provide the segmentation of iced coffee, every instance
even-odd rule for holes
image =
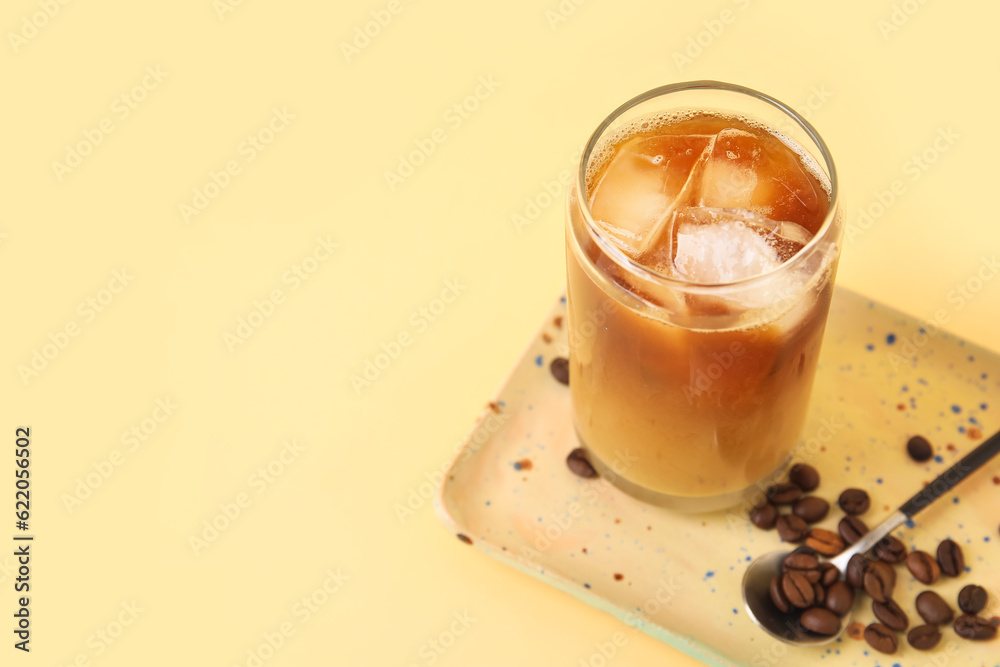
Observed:
[[[843,224],[837,212],[836,174],[825,145],[810,126],[777,101],[739,86],[697,81],[652,91],[623,106],[598,129],[584,151],[578,181],[568,200],[567,251],[571,396],[576,433],[595,466],[627,492],[658,504],[684,510],[712,510],[734,504],[750,488],[782,470],[802,431],[831,297]]]

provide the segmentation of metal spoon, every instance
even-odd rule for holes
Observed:
[[[749,565],[743,580],[743,598],[745,607],[751,619],[769,635],[789,644],[798,645],[821,645],[835,640],[850,623],[850,615],[842,619],[841,630],[834,635],[826,636],[813,633],[803,628],[799,622],[799,613],[782,613],[772,602],[769,588],[772,577],[781,572],[781,563],[791,551],[779,551],[760,556]],[[952,488],[1000,452],[1000,432],[982,443],[907,501],[849,549],[830,561],[842,573],[846,572],[847,565],[852,556],[866,553],[895,529]]]

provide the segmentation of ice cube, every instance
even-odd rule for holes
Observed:
[[[624,252],[634,257],[648,249],[656,240],[663,225],[668,222],[676,207],[694,204],[697,178],[710,153],[714,137],[710,135],[662,135],[654,137],[637,136],[626,142],[612,160],[592,193],[590,205],[593,218]]]
[[[706,207],[689,207],[675,212],[671,220],[670,241],[667,253],[673,260],[672,273],[681,278],[693,282],[707,284],[731,283],[772,271],[796,254],[811,238],[809,232],[795,223],[774,221],[749,210],[741,209]],[[649,257],[656,265],[655,270],[663,271],[665,258],[662,252],[656,252]]]
[[[758,183],[758,171],[765,156],[765,152],[759,138],[748,132],[728,127],[718,133],[704,168],[698,200],[698,205],[708,207],[722,207],[750,209]]]

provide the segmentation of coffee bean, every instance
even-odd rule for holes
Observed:
[[[804,545],[800,545],[795,548],[789,555],[798,554],[803,554],[813,556],[818,558],[817,552],[813,549]]]
[[[853,607],[855,594],[853,588],[847,583],[843,581],[837,581],[829,587],[827,591],[825,604],[826,608],[841,617],[845,616],[850,612]]]
[[[567,465],[571,472],[576,475],[585,478],[592,478],[597,477],[597,473],[589,461],[584,448],[576,448],[570,452],[566,460]]]
[[[793,543],[801,542],[809,532],[809,528],[803,519],[795,515],[780,515],[776,522],[776,527],[779,535],[782,541]]]
[[[850,558],[846,568],[845,577],[848,584],[855,589],[859,589],[863,587],[863,576],[868,566],[868,562],[862,554],[856,554]]]
[[[905,613],[894,600],[890,599],[884,602],[874,601],[872,605],[872,609],[875,616],[881,623],[893,630],[898,632],[902,632],[906,630],[909,624],[908,616]]]
[[[814,606],[824,606],[826,597],[826,588],[819,582],[813,583],[814,593]]]
[[[840,579],[840,573],[837,567],[831,563],[828,562],[820,564],[819,569],[821,576],[820,582],[826,587],[830,587]]]
[[[894,536],[888,535],[877,543],[874,549],[874,554],[882,561],[892,564],[896,564],[904,561],[907,556],[907,549],[904,543]]]
[[[937,562],[927,552],[916,550],[907,555],[905,560],[906,566],[913,576],[920,582],[927,585],[932,584],[938,579],[940,571]]]
[[[782,575],[775,575],[770,582],[770,594],[773,604],[781,611],[787,613],[791,608],[787,598],[784,594],[781,584]]]
[[[796,485],[804,492],[810,492],[814,490],[819,486],[820,478],[818,471],[813,467],[804,463],[797,463],[791,467],[789,474],[790,481]]]
[[[939,625],[950,622],[954,617],[953,611],[950,607],[940,595],[933,591],[928,590],[922,592],[916,597],[915,604],[918,613],[927,624]]]
[[[565,385],[569,385],[569,359],[562,357],[555,357],[550,364],[550,372],[557,381]]]
[[[803,519],[808,523],[815,523],[820,521],[825,518],[829,510],[829,502],[823,499],[815,496],[809,496],[798,499],[793,505],[792,512]]]
[[[812,528],[806,538],[805,544],[819,553],[829,557],[837,555],[844,549],[844,545],[839,535],[831,531],[820,528]]]
[[[864,589],[872,599],[880,602],[884,602],[892,598],[892,594],[896,579],[895,571],[886,563],[879,561],[873,561],[867,568],[863,577]]]
[[[958,605],[961,610],[967,614],[975,615],[985,607],[987,602],[988,596],[986,590],[980,586],[970,584],[961,589],[958,596]]]
[[[750,510],[749,519],[755,526],[764,530],[769,530],[774,528],[778,515],[778,511],[776,507],[770,503],[765,502],[764,504],[756,506]]]
[[[941,573],[951,577],[957,577],[963,572],[965,567],[964,556],[961,547],[956,543],[950,539],[946,539],[939,544],[937,551],[937,561],[939,565]]]
[[[847,515],[840,520],[838,527],[838,531],[843,540],[846,545],[853,545],[864,535],[868,532],[868,528],[864,522],[856,516]]]
[[[787,556],[782,563],[782,572],[797,571],[803,574],[812,583],[816,583],[820,581],[821,577],[821,573],[819,569],[819,562],[816,556],[808,553],[794,553]]]
[[[907,636],[908,641],[910,645],[919,650],[929,650],[938,644],[941,638],[941,634],[937,626],[928,624],[917,626],[910,630]]]
[[[850,488],[842,492],[838,499],[838,503],[844,512],[851,515],[859,515],[863,514],[869,509],[870,503],[870,498],[865,490],[854,488]]]
[[[997,627],[988,619],[970,615],[962,615],[955,619],[953,626],[955,633],[964,638],[975,640],[986,640],[994,638],[997,634]]]
[[[810,607],[815,602],[815,593],[812,584],[805,575],[796,571],[790,571],[782,575],[781,585],[782,591],[789,602],[793,606],[802,609]]]
[[[919,435],[915,435],[908,440],[907,445],[907,451],[910,457],[915,461],[920,462],[924,462],[930,459],[933,454],[933,449],[927,439]]]
[[[802,494],[802,490],[794,484],[790,483],[781,483],[770,486],[766,489],[765,493],[770,502],[776,505],[786,505],[791,504],[797,500]]]
[[[878,651],[885,654],[893,654],[897,651],[898,641],[896,635],[891,629],[879,623],[872,623],[864,630],[864,637],[868,644]]]
[[[840,630],[841,622],[837,615],[821,607],[813,607],[804,611],[800,619],[800,622],[802,626],[811,631],[821,635],[830,636],[836,635]]]

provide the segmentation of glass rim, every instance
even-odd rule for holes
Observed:
[[[832,231],[838,212],[838,180],[834,161],[825,142],[813,126],[793,109],[775,98],[745,86],[712,80],[697,80],[664,85],[649,90],[630,99],[611,112],[598,126],[584,147],[576,177],[576,186],[580,209],[590,236],[606,255],[621,268],[645,280],[668,286],[687,289],[715,291],[727,287],[745,287],[770,278],[780,272],[787,272],[805,260]],[[783,112],[802,129],[819,150],[819,157],[826,168],[830,186],[830,205],[820,228],[809,242],[789,260],[768,271],[751,277],[724,283],[699,283],[671,277],[652,270],[628,256],[600,229],[592,216],[586,184],[586,174],[590,156],[604,132],[627,111],[645,102],[669,93],[698,89],[718,90],[742,94],[766,103]]]

